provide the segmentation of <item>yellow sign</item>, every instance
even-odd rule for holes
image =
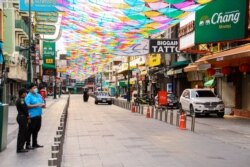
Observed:
[[[150,54],[149,57],[148,65],[151,67],[157,66],[161,64],[161,54]]]
[[[54,64],[54,60],[52,59],[45,59],[45,63],[48,64]]]
[[[63,73],[67,72],[67,68],[65,67],[58,67],[57,70],[57,72],[59,72]]]

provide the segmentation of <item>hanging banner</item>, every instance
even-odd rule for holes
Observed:
[[[30,7],[31,7],[31,11],[44,12],[49,12],[58,11],[56,7],[57,1],[58,0],[19,0],[20,7],[20,11],[29,11],[29,2],[31,2]]]
[[[179,50],[179,40],[175,39],[150,39],[149,46],[149,52],[152,53],[177,53],[181,52]]]
[[[55,62],[56,51],[55,51],[56,49],[55,42],[48,42],[44,41],[43,44],[43,68],[46,69],[56,69]]]
[[[122,50],[114,51],[113,55],[122,56],[143,56],[149,53],[149,40],[147,39],[145,39],[140,42],[141,43],[135,44],[124,50]]]
[[[216,0],[206,6],[200,10],[196,12],[195,21],[195,44],[199,44],[223,41],[233,40],[245,38],[247,33],[247,27],[248,5],[248,0],[242,0],[238,1],[234,0]]]

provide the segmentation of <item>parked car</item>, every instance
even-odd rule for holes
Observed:
[[[176,97],[177,96],[171,93],[168,93],[167,96],[167,104],[165,105],[160,105],[159,107],[158,100],[158,96],[159,95],[155,96],[155,104],[156,108],[164,108],[175,109],[179,108],[179,105],[178,98]]]
[[[175,109],[179,108],[179,102],[177,97],[176,96],[176,95],[170,93],[168,94],[167,95],[167,100],[168,104],[167,102],[167,108],[171,108],[174,109],[175,107]]]
[[[222,100],[214,94],[211,90],[207,89],[187,89],[185,90],[184,90],[180,98],[180,108],[185,111],[190,113],[191,114],[204,114],[208,115],[212,113],[216,113],[218,117],[223,117],[224,115],[224,104]]]
[[[109,94],[107,93],[109,92],[97,91],[99,92],[95,92],[94,95],[95,100],[95,104],[102,103],[108,103],[110,106],[112,104],[112,100]]]

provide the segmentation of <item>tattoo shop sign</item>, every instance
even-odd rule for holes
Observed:
[[[149,52],[152,53],[177,53],[181,52],[179,50],[179,40],[175,39],[150,39],[149,48]]]

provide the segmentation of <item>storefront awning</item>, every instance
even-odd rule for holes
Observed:
[[[204,84],[205,87],[213,87],[215,84],[215,79],[211,79],[211,80],[206,81]]]
[[[170,66],[173,68],[176,68],[183,67],[189,64],[189,61],[175,61],[177,62],[172,62],[174,63]]]
[[[125,87],[127,86],[127,81],[119,81],[118,84],[118,86]]]
[[[147,75],[147,70],[142,70],[144,71],[141,71],[140,75]]]
[[[182,68],[178,69],[175,69],[177,70],[171,69],[167,71],[167,75],[170,75],[168,76],[172,75],[179,74],[183,73],[183,69]]]
[[[232,59],[236,59],[241,58],[250,57],[250,44],[246,44],[248,45],[245,45],[232,49],[220,52],[206,56],[203,57],[197,60],[195,63],[200,64],[205,63],[218,62],[227,60]]]
[[[188,72],[197,71],[198,70],[198,66],[195,64],[191,64],[189,65],[184,68],[184,72]]]

